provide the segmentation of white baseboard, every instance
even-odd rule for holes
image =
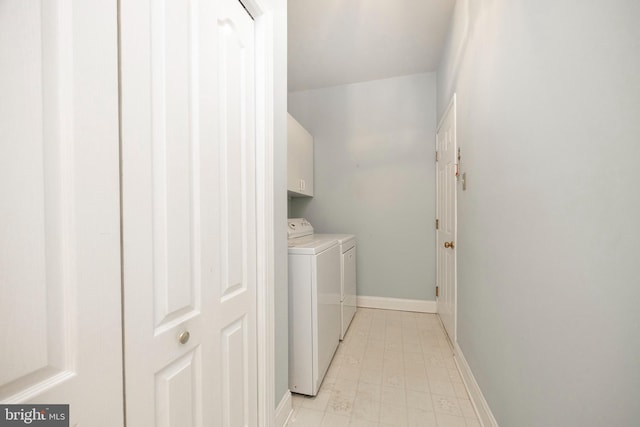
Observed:
[[[359,307],[381,309],[404,311],[428,313],[437,313],[437,304],[435,301],[403,299],[369,296],[357,296],[357,306]]]
[[[487,402],[483,395],[481,390],[475,379],[471,370],[457,342],[454,345],[454,360],[461,374],[464,383],[470,396],[470,399],[482,426],[485,427],[498,427],[498,423],[493,415]]]
[[[275,418],[274,427],[284,427],[289,420],[292,413],[292,397],[290,391],[287,391],[278,405],[275,412]]]

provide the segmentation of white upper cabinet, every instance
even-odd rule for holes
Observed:
[[[287,183],[288,195],[294,197],[313,196],[313,136],[307,131],[288,113],[288,179]]]

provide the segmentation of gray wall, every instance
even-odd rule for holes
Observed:
[[[640,195],[637,168],[640,149],[640,4],[637,0],[590,1],[458,0],[452,30],[438,74],[438,112],[442,114],[453,92],[458,94],[458,139],[462,152],[461,170],[468,174],[468,191],[459,193],[458,280],[459,344],[500,426],[636,426],[640,417],[640,319]]]
[[[288,278],[287,225],[286,221],[287,209],[286,193],[287,177],[286,167],[287,159],[287,142],[286,138],[287,122],[287,2],[283,0],[275,0],[274,5],[274,88],[275,92],[274,107],[274,203],[275,237],[274,260],[275,287],[274,291],[275,307],[275,403],[276,407],[289,389],[288,384]]]
[[[307,91],[289,93],[289,111],[314,137],[314,199],[292,199],[289,204],[289,216],[308,218],[320,233],[354,233],[358,238],[357,275],[359,295],[428,300],[435,300],[434,208],[435,194],[434,152],[436,105],[436,73],[414,75]]]

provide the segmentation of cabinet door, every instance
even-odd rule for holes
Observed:
[[[313,138],[309,132],[303,127],[290,115],[288,115],[288,183],[287,188],[291,196],[313,196],[314,191],[313,186]]]

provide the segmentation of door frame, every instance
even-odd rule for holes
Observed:
[[[274,3],[269,0],[239,0],[255,21],[255,61],[256,79],[255,83],[256,97],[256,180],[257,276],[256,280],[257,292],[257,330],[258,416],[259,426],[272,426],[275,416],[275,321],[274,317],[275,305],[274,288],[275,284],[274,257],[275,234],[274,193],[274,94],[275,90],[274,79]]]
[[[454,153],[456,153],[458,148],[457,135],[457,108],[456,93],[454,93],[451,98],[448,105],[438,122],[435,141],[437,152],[438,148],[438,135],[446,117],[451,113],[454,114],[452,118],[455,138],[453,142],[454,146]],[[457,341],[457,254],[458,250],[456,248],[453,255],[454,259],[453,278],[454,301],[453,314],[454,320],[453,333],[453,337],[449,337],[453,346]],[[457,206],[457,176],[453,188],[452,186],[454,204],[453,215],[453,228],[454,240],[457,246],[458,242],[457,240],[458,232],[457,227],[458,223]],[[438,235],[439,231],[437,228],[435,241],[436,251],[436,283],[438,276]],[[436,216],[438,211],[438,203],[439,197],[438,188],[438,167],[436,163]],[[441,286],[437,282],[435,286]],[[436,298],[436,302],[439,303],[438,298]],[[457,161],[455,165],[459,166]]]

